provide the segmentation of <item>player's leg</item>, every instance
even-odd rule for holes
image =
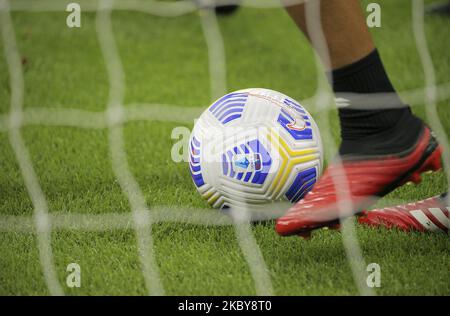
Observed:
[[[408,181],[420,182],[420,173],[429,170],[436,170],[440,168],[440,148],[429,130],[420,119],[413,115],[409,107],[401,102],[387,75],[380,57],[373,44],[358,0],[327,0],[320,2],[320,12],[323,32],[328,49],[333,90],[341,101],[336,104],[346,104],[338,108],[340,121],[342,142],[339,151],[343,161],[342,165],[331,162],[328,168],[310,193],[288,211],[286,215],[277,220],[276,231],[282,235],[300,234],[305,235],[312,229],[337,224],[340,214],[337,205],[338,196],[347,196],[353,202],[354,210],[345,215],[352,215],[367,207],[377,197],[382,196]],[[311,1],[305,4],[289,7],[288,12],[307,37],[311,38],[312,32],[308,29],[305,14],[307,4],[312,6]],[[319,55],[327,62],[327,53],[316,47]]]
[[[368,29],[365,24],[365,19],[358,0],[326,0],[321,2],[320,7],[321,23],[323,32],[327,43],[329,56],[332,69],[337,69],[351,64],[365,57],[375,49],[372,39]],[[312,36],[308,30],[306,19],[305,4],[286,7],[287,11],[296,24],[310,41]],[[324,61],[327,59],[319,48],[316,48],[317,53],[321,56]]]
[[[402,102],[396,93],[387,75],[380,57],[374,45],[358,0],[327,0],[320,2],[320,11],[322,27],[327,46],[331,69],[332,87],[337,96],[343,96],[348,99],[346,107],[339,108],[342,138],[341,154],[348,154],[354,152],[358,154],[377,152],[368,148],[361,148],[367,141],[369,136],[375,138],[369,147],[377,145],[387,148],[379,148],[379,152],[388,154],[396,150],[409,148],[416,140],[423,126],[422,122],[412,114],[410,108]],[[305,4],[287,7],[290,16],[309,39],[311,34],[306,27]],[[400,139],[386,138],[383,132],[393,129],[400,134]],[[317,48],[318,54],[326,61],[325,52]],[[385,143],[390,140],[392,144]],[[398,127],[408,127],[403,129]]]
[[[449,216],[450,204],[448,200],[448,192],[444,194],[416,202],[367,211],[363,211],[361,216],[358,219],[359,223],[362,224],[377,227],[396,228],[405,231],[415,231],[426,232],[428,231],[448,233],[449,225]]]

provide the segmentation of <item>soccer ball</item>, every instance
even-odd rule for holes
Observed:
[[[277,201],[298,201],[312,188],[322,171],[323,160],[321,138],[317,125],[311,116],[300,103],[281,93],[271,90],[259,88],[252,88],[229,93],[216,101],[204,111],[196,122],[190,138],[189,149],[189,162],[191,175],[197,190],[208,203],[216,208],[224,208],[233,207],[238,208],[257,209],[270,202]]]

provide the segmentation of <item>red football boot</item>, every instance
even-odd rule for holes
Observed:
[[[313,229],[324,227],[336,227],[339,223],[339,218],[347,217],[359,213],[381,197],[407,182],[411,181],[417,184],[421,181],[420,174],[426,171],[436,171],[441,169],[441,157],[442,149],[433,136],[429,128],[425,126],[419,139],[411,149],[399,154],[386,155],[377,157],[343,158],[341,164],[330,164],[317,183],[309,193],[276,222],[276,230],[279,234],[284,236],[296,234],[306,238]],[[339,211],[338,202],[342,209],[346,209],[345,213]]]
[[[422,232],[431,231],[438,231],[448,233],[449,225],[449,213],[450,205],[446,200],[447,193],[416,202],[380,209],[376,209],[369,211],[363,211],[358,220],[359,223],[371,226],[379,227],[382,226],[388,228],[396,228],[405,231],[418,231]]]

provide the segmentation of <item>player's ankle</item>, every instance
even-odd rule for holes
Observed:
[[[373,128],[370,133],[367,130],[363,133],[356,133],[348,129],[343,129],[341,133],[342,137],[342,142],[339,151],[340,155],[381,155],[401,153],[410,149],[415,145],[423,130],[424,126],[423,122],[409,111],[401,113],[392,114],[397,115],[398,121],[391,126],[387,126],[384,128]]]
[[[338,108],[341,127],[342,144],[340,152],[344,154],[356,153],[363,154],[378,154],[391,153],[409,148],[417,139],[423,124],[420,120],[412,114],[409,106],[403,103],[396,92],[387,75],[380,57],[376,49],[362,59],[340,69],[336,69],[331,73],[333,89],[336,95],[336,101]]]

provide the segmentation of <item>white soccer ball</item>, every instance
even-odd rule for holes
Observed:
[[[209,204],[216,208],[234,207],[238,208],[257,209],[272,201],[298,201],[312,188],[322,171],[323,161],[321,137],[317,125],[311,116],[300,103],[285,95],[272,90],[257,88],[252,88],[229,93],[216,101],[207,109],[202,114],[195,124],[190,140],[189,161],[191,174],[198,191]]]

